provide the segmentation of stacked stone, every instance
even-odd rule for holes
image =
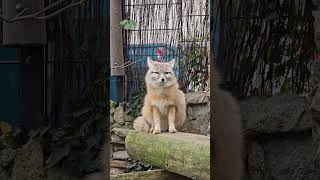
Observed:
[[[306,179],[311,180],[320,178],[317,174],[318,168],[314,163],[314,159],[316,152],[312,135],[312,117],[305,97],[294,95],[279,94],[269,98],[255,97],[249,98],[240,102],[243,125],[243,131],[245,136],[244,149],[244,160],[247,168],[244,180],[259,179],[273,179],[277,180],[286,179]]]
[[[185,94],[187,103],[187,118],[184,126],[181,131],[184,132],[203,135],[207,135],[208,127],[209,129],[210,116],[210,112],[208,104],[209,104],[209,100],[207,96],[208,94],[207,92],[199,91],[197,92],[193,92],[187,93]]]
[[[43,153],[39,138],[38,138],[24,145],[18,150],[6,149],[0,151],[0,179],[25,180],[31,179],[34,180],[43,180],[44,178],[43,158]]]
[[[110,174],[112,175],[119,174],[125,172],[128,162],[127,161],[129,157],[125,148],[124,142],[126,134],[123,133],[122,131],[124,131],[126,129],[120,129],[121,131],[118,131],[118,128],[114,128],[111,133],[111,148],[110,152],[111,152],[110,156],[111,158],[110,165],[111,169]]]
[[[124,173],[128,164],[128,161],[129,157],[126,150],[125,149],[125,138],[127,134],[130,129],[125,125],[129,122],[131,122],[134,120],[130,116],[126,115],[125,114],[122,106],[120,106],[113,110],[112,110],[111,118],[112,128],[111,132],[110,157],[111,158],[110,165],[111,169],[110,170],[110,174],[113,175]]]

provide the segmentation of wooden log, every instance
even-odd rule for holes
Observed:
[[[210,179],[210,138],[207,136],[185,133],[181,133],[181,132],[173,134],[165,133],[154,135],[155,134],[133,131],[129,132],[125,140],[126,149],[130,157],[133,159],[139,160],[167,170],[187,177],[196,179],[201,180]]]
[[[188,180],[189,178],[184,177],[180,175],[169,172],[165,170],[152,170],[150,171],[142,171],[138,172],[124,173],[116,175],[111,175],[111,180],[151,180],[173,180],[171,179],[178,180]]]

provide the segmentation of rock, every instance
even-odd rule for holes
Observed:
[[[315,110],[320,112],[320,82],[317,86],[317,88],[316,88],[314,96],[312,97],[311,108]]]
[[[257,179],[266,180],[272,179],[275,180],[309,180],[320,179],[320,167],[315,164],[316,150],[312,135],[312,116],[307,107],[307,103],[304,97],[293,95],[293,96],[280,94],[269,98],[261,97],[250,98],[240,102],[244,131],[246,131],[246,140],[248,145],[247,158],[247,169],[244,179],[253,180]]]
[[[320,61],[313,61],[312,64],[312,69],[311,82],[311,86],[313,87],[319,83],[320,83]]]
[[[257,179],[264,179],[264,178],[266,174],[265,163],[264,151],[263,147],[260,144],[256,142],[252,142],[252,143],[249,148],[248,157],[248,171],[250,178],[248,178],[253,180]]]
[[[9,180],[10,178],[10,176],[8,172],[6,171],[8,170],[2,169],[0,167],[0,180]]]
[[[200,91],[196,92],[194,92],[186,93],[187,109],[187,116],[186,121],[184,125],[180,131],[189,133],[205,135],[207,134],[210,120],[210,113],[208,103],[209,103],[209,99],[207,98],[208,92]]]
[[[110,129],[116,128],[120,128],[124,127],[116,123],[115,123],[111,125]]]
[[[309,110],[304,112],[303,112],[300,118],[298,123],[297,124],[292,130],[292,132],[297,132],[311,129],[311,127],[310,127],[312,123],[312,114]]]
[[[125,140],[125,138],[117,136],[116,134],[111,134],[111,143],[118,144],[124,144]]]
[[[116,151],[118,152],[113,152],[113,159],[116,160],[125,160],[129,159],[129,155],[128,155],[127,151]]]
[[[115,111],[114,107],[113,109],[112,107],[110,110],[110,115],[112,115],[113,116]]]
[[[268,171],[265,175],[265,179],[284,180],[311,180],[320,179],[319,174],[316,173],[317,169],[314,165],[314,160],[315,150],[314,145],[312,139],[311,133],[306,134],[298,134],[294,136],[287,136],[271,139],[268,141],[264,141],[265,163]],[[250,162],[253,163],[253,161]]]
[[[187,117],[189,121],[191,121],[196,120],[196,117],[195,119],[192,107],[189,106],[187,109]]]
[[[119,168],[112,168],[111,167],[110,172],[111,175],[115,175],[120,174],[125,172],[125,169]]]
[[[198,105],[188,105],[188,112],[186,121],[183,127],[180,131],[189,133],[205,135],[207,134],[207,132],[210,120],[210,116],[209,107],[205,104],[202,104]]]
[[[125,150],[125,146],[120,144],[113,144],[113,151],[115,152],[121,150]]]
[[[128,122],[133,122],[135,118],[133,116],[125,114],[125,121]]]
[[[118,136],[124,138],[125,138],[130,131],[134,131],[133,130],[121,128],[114,128],[112,129],[112,133],[113,133]]]
[[[42,180],[44,176],[44,172],[43,165],[44,161],[43,157],[43,153],[39,138],[38,138],[31,141],[27,144],[26,144],[19,150],[18,151],[14,162],[12,176],[12,180]]]
[[[114,119],[112,115],[110,115],[110,123],[112,126],[115,122]]]
[[[115,144],[124,144],[125,138],[128,133],[129,132],[134,130],[123,128],[116,128],[116,127],[112,129],[111,134],[111,142]]]
[[[133,130],[134,129],[133,126],[133,122],[126,122],[124,126],[123,127],[123,128],[132,129]]]
[[[113,144],[110,144],[110,159],[114,158],[112,157],[114,156],[112,156],[114,151],[113,150]]]
[[[10,149],[5,149],[1,151],[0,154],[0,168],[4,168],[10,164],[14,159],[16,155],[16,150]]]
[[[302,116],[305,111],[307,106],[305,98],[300,96],[281,95],[277,95],[269,98],[261,97],[254,97],[240,102],[240,107],[242,115],[242,119],[246,133],[253,134],[269,134],[281,132],[298,131],[303,131],[311,128],[311,123],[310,116],[305,116],[301,119]]]
[[[258,140],[257,139],[252,141],[249,146],[248,151],[247,167],[248,167],[246,175],[248,180],[253,180],[257,179],[266,180],[272,179],[273,180],[311,180],[320,179],[319,167],[315,167],[314,158],[316,152],[312,138],[311,132],[308,133],[301,133],[293,134],[286,136],[278,136],[265,138]]]
[[[115,122],[121,125],[124,125],[125,124],[125,120],[124,111],[122,106],[117,107],[114,111],[114,115],[113,118]]]
[[[209,99],[205,97],[207,97],[207,92],[199,91],[195,92],[193,92],[187,93],[185,94],[186,98],[187,104],[205,104],[209,102]]]
[[[127,168],[125,167],[129,164],[128,163],[127,161],[116,160],[112,160],[111,163],[110,167],[111,165],[111,167],[120,168]]]

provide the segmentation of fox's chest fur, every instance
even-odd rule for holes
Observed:
[[[172,97],[151,97],[149,98],[154,99],[150,101],[150,105],[153,107],[155,107],[159,110],[162,115],[164,115],[168,114],[168,108],[172,106],[176,106],[175,101]]]

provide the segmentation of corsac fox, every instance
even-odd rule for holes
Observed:
[[[172,60],[168,62],[157,62],[148,57],[148,70],[146,74],[145,79],[147,89],[147,93],[144,99],[144,104],[142,108],[142,116],[138,117],[134,122],[134,127],[136,130],[150,132],[156,134],[169,130],[169,133],[174,133],[183,126],[186,118],[186,99],[184,94],[179,88],[178,83],[173,71],[175,60]]]

